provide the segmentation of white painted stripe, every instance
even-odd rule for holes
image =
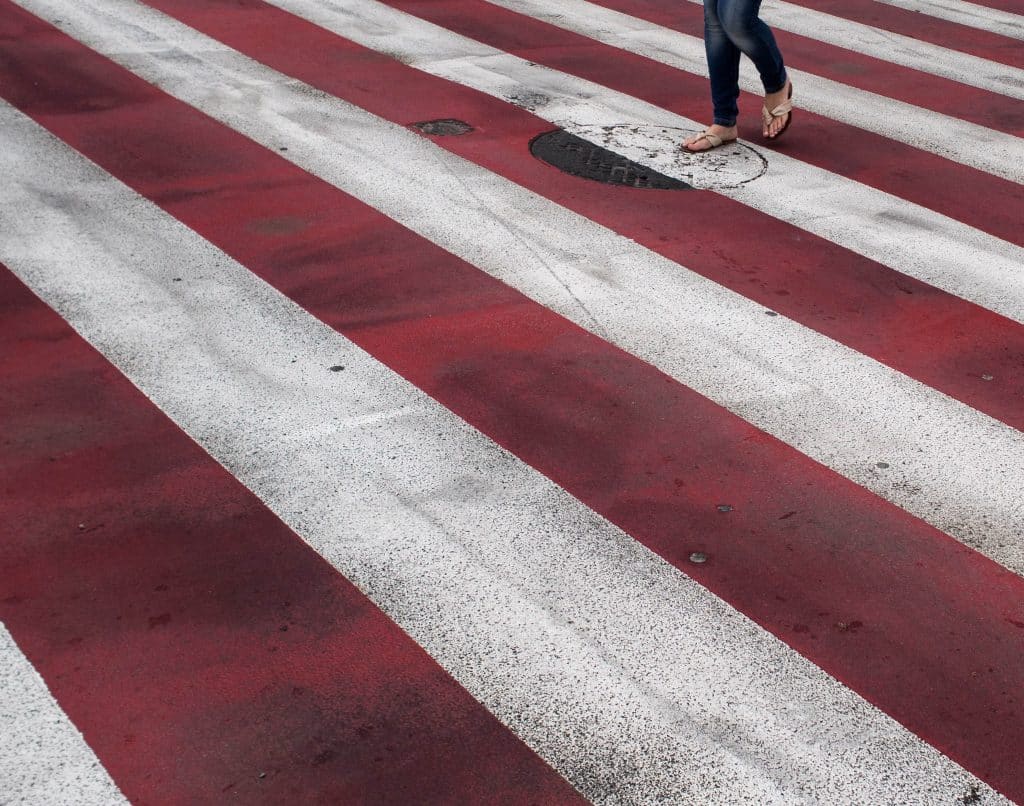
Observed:
[[[974,785],[986,803],[1003,802],[991,790],[771,636],[278,293],[184,226],[144,201],[10,107],[0,104],[0,169],[5,177],[0,258],[131,379],[143,392],[409,633],[472,693],[596,803],[749,803],[840,802],[922,804],[952,802]],[[224,99],[246,90],[222,87]],[[326,371],[341,362],[344,374]]]
[[[788,72],[797,90],[797,103],[799,107],[864,130],[873,132],[1011,181],[1024,183],[1024,139],[850,86],[790,67]],[[494,4],[695,75],[707,77],[708,73],[703,40],[617,12],[584,0],[560,0],[556,7],[537,0],[487,0]],[[763,87],[756,69],[748,59],[741,60],[741,88],[756,94],[763,94]],[[755,108],[747,111],[756,118],[760,112]]]
[[[0,804],[32,806],[104,806],[128,803],[82,736],[62,710],[4,625],[0,622]]]
[[[894,269],[1018,321],[1024,323],[1024,285],[1020,281],[1024,250],[931,210],[776,152],[765,152],[769,167],[767,175],[738,189],[716,191]],[[696,122],[597,84],[522,60],[371,0],[274,0],[275,4],[362,45],[396,56],[413,67],[513,103],[560,127],[585,135],[593,127],[626,123],[669,127],[698,131],[704,127]],[[671,166],[639,149],[626,157],[687,181],[686,166]],[[77,35],[102,36],[96,31],[76,24]],[[37,7],[45,0],[23,0]]]
[[[878,0],[876,1],[908,10],[1015,39],[1024,39],[1024,16],[960,0]]]
[[[761,18],[770,26],[899,65],[1020,100],[1024,100],[1024,70],[1016,68],[877,28],[837,17],[780,0],[771,0],[761,7]],[[693,3],[702,5],[703,0],[688,0]]]
[[[1023,434],[783,317],[765,317],[761,307],[592,222],[445,151],[404,129],[277,74],[141,4],[85,0],[60,15],[75,34],[155,83],[273,150],[287,142],[289,159],[577,323],[655,365],[673,377],[825,465],[909,511],[1024,576],[1024,502],[1018,492],[1024,468]],[[861,227],[874,216],[853,210],[851,224]],[[836,191],[819,176],[817,191],[824,196]],[[961,268],[966,272],[977,258],[972,253]],[[891,465],[883,474],[876,466],[879,460]],[[44,0],[22,0],[38,9]],[[467,71],[481,73],[484,68],[466,64]],[[391,37],[393,49],[404,43]]]

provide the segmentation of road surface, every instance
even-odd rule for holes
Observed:
[[[740,143],[696,158],[676,150],[709,116],[700,4],[683,0],[0,0],[0,518],[0,804],[393,803],[938,804],[1024,802],[1024,9],[1019,0],[767,0],[762,15],[774,28],[795,88],[793,126],[775,143],[760,138],[758,77],[743,64]],[[688,187],[656,190],[573,177],[532,156],[531,142],[557,129]]]

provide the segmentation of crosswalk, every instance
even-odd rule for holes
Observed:
[[[945,2],[941,0],[882,0],[882,2],[904,9],[933,16],[937,18],[1001,35],[1018,39],[1024,38],[1024,24],[1019,15],[966,2]]]
[[[765,2],[796,87],[796,122],[777,145],[760,141],[756,75],[743,74],[741,137],[768,162],[765,175],[740,185],[665,193],[604,186],[562,174],[529,155],[530,140],[553,127],[584,135],[628,124],[638,133],[626,156],[687,181],[693,162],[652,150],[643,132],[692,132],[708,114],[699,4],[640,0],[245,0],[0,0],[0,276],[6,440],[0,509],[12,532],[0,553],[0,613],[18,670],[27,658],[53,694],[46,719],[89,744],[64,774],[89,802],[176,802],[745,803],[993,803],[1024,800],[1024,578],[1024,117],[1019,40],[1024,13],[1010,1]],[[16,802],[49,803],[48,772],[16,777]],[[468,122],[469,135],[426,137],[411,124],[448,117]]]

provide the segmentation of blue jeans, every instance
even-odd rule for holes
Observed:
[[[738,83],[740,55],[744,53],[753,61],[760,75],[766,94],[777,92],[785,87],[787,79],[782,57],[771,31],[758,17],[761,0],[704,0],[705,42],[714,112],[714,123],[723,126],[735,126],[737,121],[739,88]]]

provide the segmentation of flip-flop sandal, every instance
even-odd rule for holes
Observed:
[[[682,146],[683,150],[694,154],[707,152],[727,144],[735,142],[737,138],[724,139],[708,131],[704,131],[691,145],[695,144],[702,139],[706,139],[712,146],[706,149],[694,149],[685,144]]]
[[[767,139],[774,140],[781,136],[789,127],[792,121],[793,115],[793,105],[791,100],[793,91],[792,81],[790,82],[788,95],[787,99],[770,111],[764,105],[762,108],[762,118],[765,127],[769,127],[772,121],[777,118],[788,115],[786,122],[780,130],[773,135],[766,135]]]

